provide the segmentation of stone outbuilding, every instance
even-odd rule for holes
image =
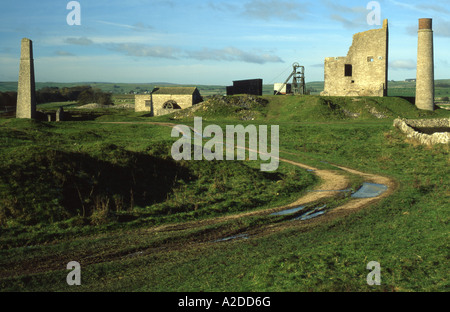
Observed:
[[[202,98],[199,91],[196,87],[155,87],[150,94],[140,95],[135,95],[135,112],[150,112],[152,116],[157,116],[171,113],[178,109],[182,109],[190,107],[202,101]]]
[[[326,57],[324,67],[324,90],[320,95],[331,96],[387,96],[388,70],[388,22],[386,18],[381,29],[374,29],[354,34],[352,44],[346,57]]]

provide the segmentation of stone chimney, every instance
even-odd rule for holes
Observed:
[[[415,104],[417,108],[424,110],[435,110],[434,101],[434,65],[433,46],[433,42],[432,19],[428,18],[423,18],[419,19],[418,42],[417,65],[416,88],[416,99]]]
[[[36,118],[36,109],[35,86],[34,67],[33,54],[32,41],[24,37],[21,42],[21,51],[18,88],[17,103],[16,118]]]

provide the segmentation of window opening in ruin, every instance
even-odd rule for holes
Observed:
[[[151,101],[149,100],[145,100],[145,107],[151,107]]]
[[[347,77],[351,77],[352,75],[352,65],[350,64],[345,64],[345,76]]]
[[[373,62],[374,61],[374,57],[373,56],[369,56],[368,58],[367,56],[367,61],[369,62]]]

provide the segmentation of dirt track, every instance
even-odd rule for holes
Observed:
[[[241,213],[202,220],[138,229],[139,235],[151,235],[160,232],[182,231],[192,229],[199,229],[205,226],[213,225],[250,216],[267,215],[274,212],[315,202],[322,199],[331,198],[338,195],[340,190],[347,189],[349,182],[345,175],[340,174],[340,170],[324,170],[279,157],[279,160],[313,172],[319,177],[321,182],[315,189],[321,192],[309,192],[292,203],[288,205],[262,210]],[[260,226],[246,231],[251,237],[259,237],[272,234],[288,228],[306,229],[339,217],[344,217],[358,210],[373,204],[390,195],[396,190],[396,184],[394,180],[383,176],[361,172],[356,170],[336,165],[336,167],[349,173],[363,177],[365,182],[370,182],[387,185],[388,189],[379,196],[372,198],[354,198],[318,217],[304,221],[282,222]],[[112,245],[109,252],[104,250],[99,254],[82,255],[78,254],[77,260],[86,265],[111,261],[119,261],[126,258],[168,252],[175,250],[195,249],[204,253],[203,249],[215,244],[213,240],[223,238],[224,233],[217,233],[213,231],[206,236],[192,238],[189,243],[172,241],[159,247],[147,247],[129,254],[118,253],[116,248]],[[51,271],[61,269],[61,263],[66,263],[68,255],[57,255],[50,254],[43,259],[35,259],[20,263],[11,263],[0,269],[0,278],[12,277],[17,275]],[[146,122],[146,124],[162,125],[171,127],[176,124],[164,123]],[[126,124],[127,122],[113,122]],[[228,233],[232,236],[237,233]],[[100,236],[108,236],[107,233]],[[124,246],[116,246],[119,248]]]
[[[321,182],[315,189],[321,192],[309,192],[301,197],[291,204],[269,209],[240,213],[198,221],[191,221],[179,224],[170,224],[156,227],[146,230],[151,232],[164,231],[184,230],[224,222],[231,220],[249,216],[270,214],[270,213],[314,202],[319,200],[336,196],[340,190],[347,188],[349,182],[346,176],[339,174],[337,170],[326,170],[320,169],[301,163],[282,158],[279,158],[279,160],[313,172],[320,178]],[[323,221],[338,217],[343,216],[377,202],[393,193],[396,188],[396,184],[393,179],[383,176],[368,173],[364,173],[356,170],[340,166],[334,164],[334,166],[351,174],[358,175],[364,178],[365,182],[371,182],[388,186],[388,190],[379,196],[372,198],[364,198],[352,199],[346,203],[329,211],[320,217],[305,221],[297,222],[292,222],[288,225],[284,224],[276,224],[266,227],[272,232],[277,228],[281,228],[314,224],[318,220]],[[146,124],[158,125],[172,127],[176,125],[175,123],[140,122]],[[120,124],[136,124],[136,122],[110,122]],[[261,235],[266,232],[263,228],[256,231]],[[293,153],[286,153],[291,154],[296,155]]]

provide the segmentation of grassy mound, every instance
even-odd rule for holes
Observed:
[[[202,117],[206,119],[227,119],[229,118],[241,120],[252,120],[259,119],[264,115],[266,107],[268,103],[266,99],[256,96],[251,95],[223,96],[215,95],[200,104],[194,106],[194,107],[182,110],[173,114],[173,119],[178,119],[198,117]]]
[[[100,224],[144,219],[150,224],[203,217],[273,205],[293,198],[315,182],[314,176],[301,170],[284,167],[277,172],[267,173],[260,171],[259,162],[229,161],[174,161],[170,154],[172,140],[164,139],[161,131],[170,131],[162,127],[143,125],[97,125],[90,123],[69,122],[54,124],[25,120],[8,120],[1,123],[0,148],[0,226],[29,226],[59,222],[73,218],[80,218],[82,224]]]
[[[279,121],[309,122],[320,121],[359,120],[394,119],[398,117],[411,118],[423,118],[449,115],[445,110],[439,109],[433,112],[419,110],[406,99],[398,97],[326,97],[310,95],[306,96],[298,96],[268,95],[262,96],[237,95],[233,96],[214,96],[199,104],[187,109],[168,115],[168,118],[180,120],[196,117],[202,117],[206,120],[227,120],[260,121],[272,122]]]
[[[150,204],[164,200],[178,179],[189,181],[192,177],[188,170],[171,160],[142,153],[135,153],[127,151],[113,144],[104,144],[100,146],[101,152],[99,157],[94,157],[84,152],[68,152],[42,147],[34,147],[24,146],[16,149],[2,160],[0,167],[0,223],[4,225],[17,223],[27,225],[31,225],[39,223],[50,223],[67,219],[79,215],[83,217],[91,217],[93,223],[102,213],[106,219],[110,212],[119,212],[130,209],[134,205]]]

